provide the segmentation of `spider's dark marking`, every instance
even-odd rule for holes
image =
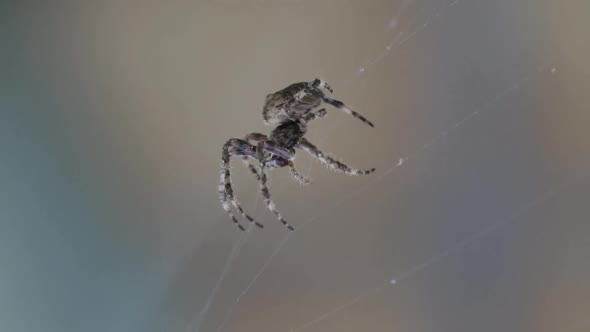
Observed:
[[[218,192],[223,209],[227,212],[231,219],[241,230],[245,230],[232,212],[231,205],[237,210],[242,217],[262,228],[263,226],[247,214],[235,198],[232,186],[229,161],[231,156],[238,156],[242,159],[259,182],[260,191],[267,207],[285,227],[292,231],[295,229],[282,217],[271,198],[270,191],[268,186],[267,169],[289,167],[292,176],[302,185],[311,182],[295,169],[294,161],[296,149],[304,150],[331,169],[351,175],[368,175],[376,170],[356,170],[320,151],[312,144],[304,138],[308,123],[327,114],[326,109],[312,110],[323,101],[352,115],[373,127],[373,124],[357,113],[350,110],[340,101],[326,98],[320,88],[324,88],[332,93],[332,88],[325,82],[318,79],[311,82],[295,83],[284,89],[268,96],[264,108],[263,116],[268,123],[277,123],[278,125],[268,136],[260,133],[250,133],[243,139],[231,138],[223,145],[220,181]],[[250,164],[249,160],[257,160],[259,169]]]
[[[268,124],[278,124],[302,119],[315,108],[319,106],[322,102],[329,104],[357,118],[372,127],[375,125],[363,116],[347,107],[344,103],[338,100],[327,98],[324,93],[320,88],[333,92],[332,86],[318,78],[311,82],[301,82],[292,84],[283,89],[267,95],[265,101],[262,114],[264,121]]]

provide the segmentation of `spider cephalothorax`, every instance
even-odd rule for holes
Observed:
[[[307,124],[314,119],[325,116],[327,112],[326,109],[312,110],[323,101],[345,110],[369,125],[374,126],[369,121],[355,112],[350,111],[341,102],[326,98],[318,87],[323,87],[331,91],[331,87],[323,81],[317,79],[312,82],[296,83],[274,94],[269,95],[265,104],[263,115],[268,123],[278,123],[279,125],[267,135],[259,133],[250,133],[243,139],[234,138],[230,139],[224,144],[222,152],[221,175],[219,189],[219,195],[222,206],[240,230],[245,230],[231,211],[231,205],[245,218],[259,227],[264,227],[245,212],[234,196],[230,175],[230,156],[240,156],[260,183],[260,189],[267,207],[288,229],[294,230],[281,215],[276,208],[270,197],[270,193],[267,184],[266,168],[276,168],[289,167],[294,178],[302,184],[311,182],[295,169],[293,160],[297,149],[306,151],[332,170],[339,171],[352,175],[366,175],[372,173],[376,169],[364,170],[356,170],[319,151],[316,147],[304,138],[307,131]],[[255,159],[259,166],[259,170],[248,162]],[[281,104],[280,100],[291,100],[293,101]]]

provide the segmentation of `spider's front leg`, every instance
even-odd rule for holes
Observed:
[[[333,170],[342,172],[351,175],[366,175],[374,172],[375,168],[368,170],[360,170],[354,169],[328,155],[326,155],[320,151],[312,144],[304,138],[301,138],[298,145],[296,147],[305,151],[309,153],[316,158],[322,163],[329,168]]]
[[[342,102],[341,101],[325,97],[321,98],[325,103],[329,104],[358,119],[370,126],[374,128],[374,124],[360,114],[354,111],[349,108]]]
[[[239,202],[235,199],[231,183],[230,166],[230,156],[241,156],[245,158],[255,158],[256,154],[255,147],[243,140],[235,138],[231,138],[225,143],[222,150],[222,158],[220,176],[220,181],[218,191],[221,204],[223,208],[233,221],[241,230],[245,230],[234,215],[231,209],[230,204],[234,206],[244,218],[248,219],[252,223],[254,223],[262,229],[263,225],[257,222],[251,217],[245,213]]]

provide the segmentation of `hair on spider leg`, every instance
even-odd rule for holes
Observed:
[[[320,88],[333,92],[332,87],[322,80],[317,79],[311,82],[295,83],[286,88],[268,96],[264,106],[263,117],[267,123],[277,123],[276,127],[267,135],[256,133],[247,134],[244,139],[230,138],[223,146],[219,190],[219,196],[222,207],[240,230],[245,230],[233,212],[232,207],[237,210],[242,218],[262,228],[263,225],[247,214],[234,196],[231,180],[231,174],[229,164],[231,156],[239,156],[259,183],[259,189],[266,206],[288,230],[295,230],[280,213],[271,197],[268,181],[267,170],[278,168],[288,167],[293,178],[303,185],[308,184],[312,181],[297,171],[294,161],[297,149],[305,151],[330,169],[350,175],[367,175],[374,172],[375,168],[367,170],[357,170],[320,151],[317,147],[304,138],[307,131],[307,124],[314,120],[325,116],[327,112],[325,108],[313,110],[323,101],[350,114],[373,127],[373,124],[359,114],[348,109],[342,102],[332,99],[326,98]],[[251,160],[257,162],[258,168],[251,164]]]

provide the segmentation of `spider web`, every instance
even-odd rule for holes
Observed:
[[[469,254],[476,255],[485,247],[498,248],[502,233],[508,229],[517,230],[516,224],[524,224],[525,233],[532,226],[528,216],[538,214],[540,209],[558,199],[587,179],[587,167],[578,165],[572,174],[533,187],[518,197],[512,197],[511,203],[499,204],[500,211],[481,218],[486,220],[475,227],[470,227],[423,252],[418,259],[412,259],[393,268],[385,262],[378,266],[382,273],[373,275],[328,304],[287,325],[283,323],[272,325],[273,330],[290,331],[312,330],[314,326],[321,330],[340,330],[356,315],[367,316],[358,309],[363,306],[371,307],[370,301],[389,296],[399,287],[420,287],[414,279],[424,278],[424,272],[449,269],[444,263]],[[364,178],[364,184],[332,201],[325,210],[333,211],[373,191],[385,183],[391,186],[408,184],[409,179],[415,179],[406,168],[424,168],[429,159],[451,153],[447,152],[465,142],[459,139],[464,135],[475,135],[473,129],[492,121],[496,133],[506,133],[507,117],[505,108],[521,107],[519,100],[534,92],[535,87],[555,79],[560,73],[560,64],[549,56],[545,56],[532,63],[524,63],[491,86],[484,89],[484,97],[479,97],[476,104],[469,106],[459,106],[465,110],[451,117],[449,121],[426,135],[416,139],[417,144],[406,148],[406,152],[395,155],[371,178]],[[187,327],[187,332],[204,330],[203,324],[208,323],[211,331],[231,331],[230,324],[240,324],[237,312],[246,309],[254,300],[253,290],[265,288],[261,281],[282,255],[282,260],[293,256],[292,251],[320,224],[337,224],[328,213],[305,215],[294,233],[286,233],[272,248],[265,257],[258,257],[258,267],[239,292],[230,295],[232,301],[215,307],[216,315],[211,315],[211,310],[228,272],[244,246],[249,244],[248,239],[250,232],[240,235],[234,244],[228,256],[223,269],[203,307]],[[382,63],[389,61],[401,49],[415,47],[420,44],[421,35],[446,24],[459,15],[466,15],[462,8],[476,5],[477,1],[460,1],[435,2],[412,0],[405,0],[400,2],[389,20],[383,23],[387,42],[366,61],[351,70],[350,78],[338,85],[332,82],[337,91],[357,87],[363,82],[369,82]],[[322,133],[322,137],[337,135],[338,124],[331,123]],[[311,173],[313,160],[307,164],[307,175],[313,177]],[[275,282],[288,286],[291,280],[279,280]],[[257,211],[262,211],[263,207],[258,201],[255,205]],[[310,134],[322,144],[320,134]],[[377,122],[377,127],[384,127],[388,125]],[[525,105],[526,109],[520,112],[533,112]],[[380,197],[380,202],[391,197]],[[427,241],[427,236],[417,242]],[[365,114],[370,120],[372,114]]]

